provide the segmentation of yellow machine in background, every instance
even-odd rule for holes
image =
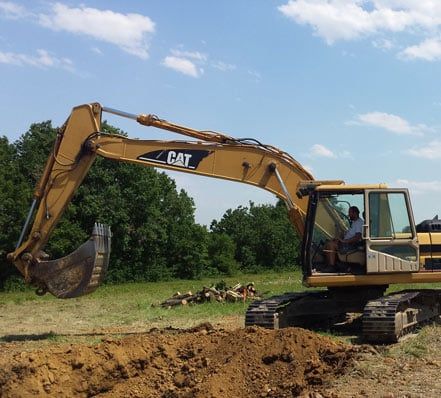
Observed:
[[[274,328],[296,325],[304,326],[324,319],[330,322],[340,319],[350,312],[363,312],[363,333],[367,339],[378,341],[393,341],[419,324],[439,316],[441,309],[441,291],[424,289],[400,292],[383,296],[389,284],[433,282],[441,282],[441,221],[427,220],[415,226],[408,190],[404,189],[389,189],[384,184],[370,185],[349,185],[339,181],[318,181],[286,152],[252,139],[239,139],[215,132],[195,130],[167,122],[152,115],[135,115],[105,107],[95,103],[75,107],[59,133],[40,180],[35,190],[33,203],[15,251],[7,255],[29,283],[36,286],[39,294],[49,292],[60,298],[76,297],[91,292],[97,288],[104,278],[109,261],[111,233],[108,226],[96,224],[91,239],[70,255],[58,260],[47,260],[42,250],[65,209],[97,156],[115,160],[251,184],[271,192],[286,203],[290,220],[303,241],[301,254],[304,285],[311,287],[325,287],[329,289],[300,293],[289,293],[252,303],[247,311],[245,324]],[[167,130],[193,138],[193,141],[174,141],[140,140],[100,132],[102,111],[133,119],[141,124]],[[338,236],[348,228],[347,209],[355,205],[362,211],[364,222],[362,243],[351,252],[339,255],[339,266],[330,270],[325,261],[324,249],[326,241]]]

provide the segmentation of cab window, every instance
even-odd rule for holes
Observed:
[[[405,194],[401,192],[390,192],[386,193],[376,192],[370,192],[369,197],[370,233],[370,239],[412,239],[411,221],[406,200]]]

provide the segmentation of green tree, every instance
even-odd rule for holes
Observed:
[[[239,265],[235,259],[236,245],[233,239],[225,233],[211,232],[208,244],[208,252],[210,267],[215,274],[222,274],[230,276],[236,274],[239,268]]]
[[[20,233],[23,216],[26,212],[29,204],[29,199],[31,195],[31,191],[22,175],[19,171],[17,165],[17,152],[15,146],[9,143],[7,137],[0,137],[0,260],[0,288],[3,288],[3,282],[10,276],[18,273],[13,265],[6,261],[6,256],[8,252],[12,251],[16,244]]]
[[[29,185],[31,193],[42,173],[49,154],[54,144],[58,129],[53,127],[51,121],[46,121],[44,122],[32,124],[27,132],[20,137],[14,144],[17,154],[17,164],[18,170],[25,179]]]
[[[52,258],[63,256],[79,246],[89,235],[96,220],[111,225],[113,234],[111,258],[108,281],[127,281],[158,280],[172,277],[195,278],[202,274],[207,264],[207,230],[194,222],[194,201],[183,191],[178,192],[174,181],[165,174],[150,168],[98,158],[83,183],[77,191],[45,248]],[[0,190],[3,195],[0,225],[13,225],[14,229],[7,232],[8,236],[3,239],[5,253],[13,248],[28,209],[33,189],[41,174],[58,131],[48,121],[32,126],[13,146],[4,139],[0,142],[0,160],[4,166],[0,178]],[[120,130],[104,123],[102,128],[104,132],[123,134]]]
[[[240,269],[246,271],[256,271],[264,269],[275,269],[292,268],[298,264],[299,238],[290,224],[284,204],[280,202],[275,205],[256,205],[251,201],[248,207],[239,206],[236,210],[229,209],[219,221],[213,221],[211,228],[212,233],[224,233],[231,237],[236,246],[235,259],[240,265]]]

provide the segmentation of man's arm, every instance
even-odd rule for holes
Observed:
[[[362,234],[358,232],[351,238],[349,239],[338,239],[339,242],[342,243],[348,244],[355,243],[359,242],[362,238]]]

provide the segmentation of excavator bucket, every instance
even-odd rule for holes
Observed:
[[[40,261],[37,266],[33,267],[31,276],[33,281],[40,287],[37,291],[37,294],[43,294],[49,292],[58,298],[72,298],[91,293],[99,286],[105,277],[109,261],[111,245],[111,234],[110,227],[105,225],[96,223],[90,239],[69,255],[56,260],[44,261]]]

